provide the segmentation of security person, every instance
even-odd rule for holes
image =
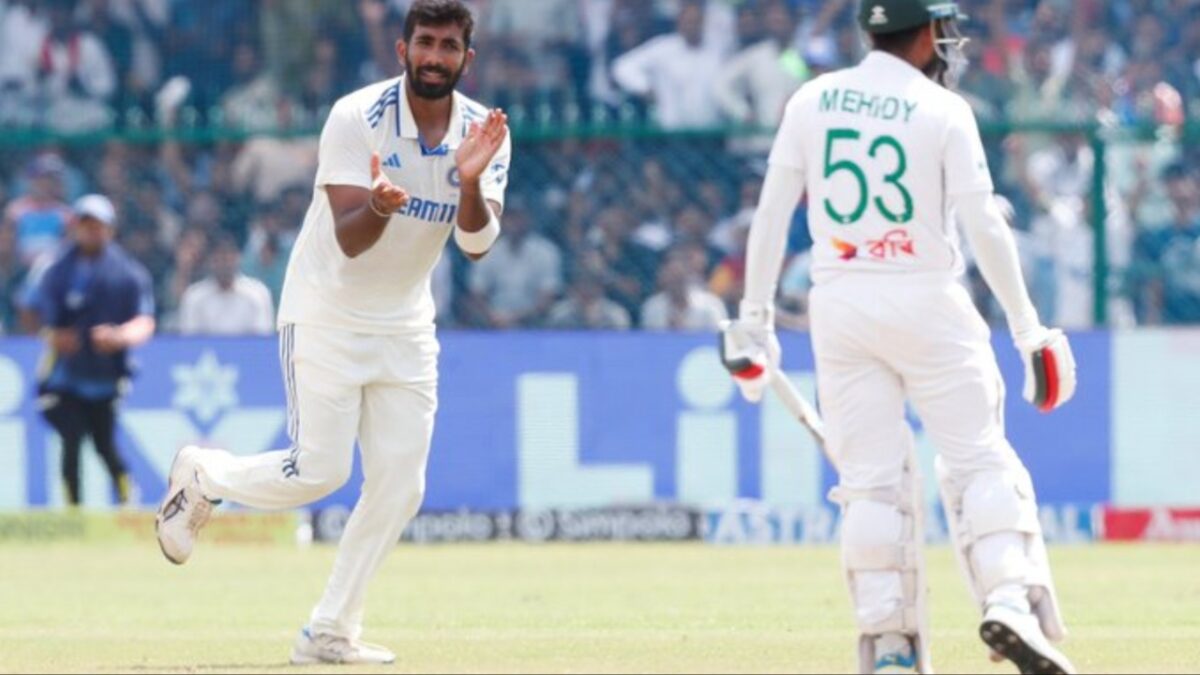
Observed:
[[[69,242],[62,248],[40,282],[39,303],[48,346],[39,377],[38,401],[44,417],[62,438],[62,466],[69,505],[80,504],[80,454],[83,438],[90,436],[115,484],[119,504],[130,499],[130,484],[125,463],[121,459],[115,443],[115,422],[117,403],[132,372],[128,351],[147,342],[155,332],[154,307],[151,280],[145,268],[112,242],[117,217],[110,199],[100,195],[88,195],[76,201]]]

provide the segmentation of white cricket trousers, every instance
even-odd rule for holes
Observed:
[[[812,335],[821,412],[825,421],[828,447],[838,463],[841,493],[858,502],[856,516],[843,518],[842,534],[843,564],[851,572],[856,561],[899,536],[911,537],[889,508],[874,507],[879,495],[912,495],[919,487],[904,483],[905,458],[916,453],[913,432],[906,419],[905,400],[911,403],[946,468],[948,480],[965,485],[974,475],[1000,471],[1026,472],[1004,434],[1004,385],[990,342],[990,332],[964,288],[951,278],[907,277],[899,274],[845,275],[815,287],[810,298]],[[855,575],[850,589],[857,620],[864,633],[884,624],[902,603],[918,603],[923,589],[905,589],[901,574],[865,570]]]
[[[905,416],[905,400],[910,402],[951,475],[964,475],[987,470],[1005,470],[1021,463],[1005,436],[1003,413],[1005,388],[990,342],[990,330],[974,306],[966,290],[951,278],[906,277],[900,274],[846,275],[813,288],[810,299],[812,335],[821,411],[827,426],[828,444],[838,461],[841,485],[857,492],[897,487],[913,435]]]
[[[259,509],[291,509],[318,500],[342,486],[351,474],[355,439],[360,442],[364,479],[361,494],[344,531],[326,591],[311,615],[310,630],[356,639],[361,635],[366,586],[389,551],[396,545],[405,526],[417,512],[424,496],[426,468],[436,409],[438,343],[433,330],[401,335],[370,335],[307,325],[285,325],[280,331],[280,355],[288,401],[290,449],[241,458],[223,457],[204,461],[199,472],[202,489],[209,498],[225,499]]]

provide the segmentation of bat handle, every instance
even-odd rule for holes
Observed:
[[[792,415],[809,430],[825,455],[833,463],[826,446],[826,439],[824,431],[824,423],[816,409],[798,392],[788,376],[778,366],[772,366],[770,372],[772,388]]]

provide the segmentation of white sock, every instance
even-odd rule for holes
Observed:
[[[1013,609],[1024,614],[1032,613],[1028,588],[1019,584],[1002,584],[987,595],[986,606],[1001,605]]]
[[[896,632],[882,634],[875,638],[875,653],[877,658],[887,654],[901,653],[908,655],[912,655],[912,645],[907,635]]]

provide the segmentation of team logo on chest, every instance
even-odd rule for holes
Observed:
[[[457,166],[450,169],[447,175],[447,181],[451,187],[456,188],[461,187],[461,178]]]

